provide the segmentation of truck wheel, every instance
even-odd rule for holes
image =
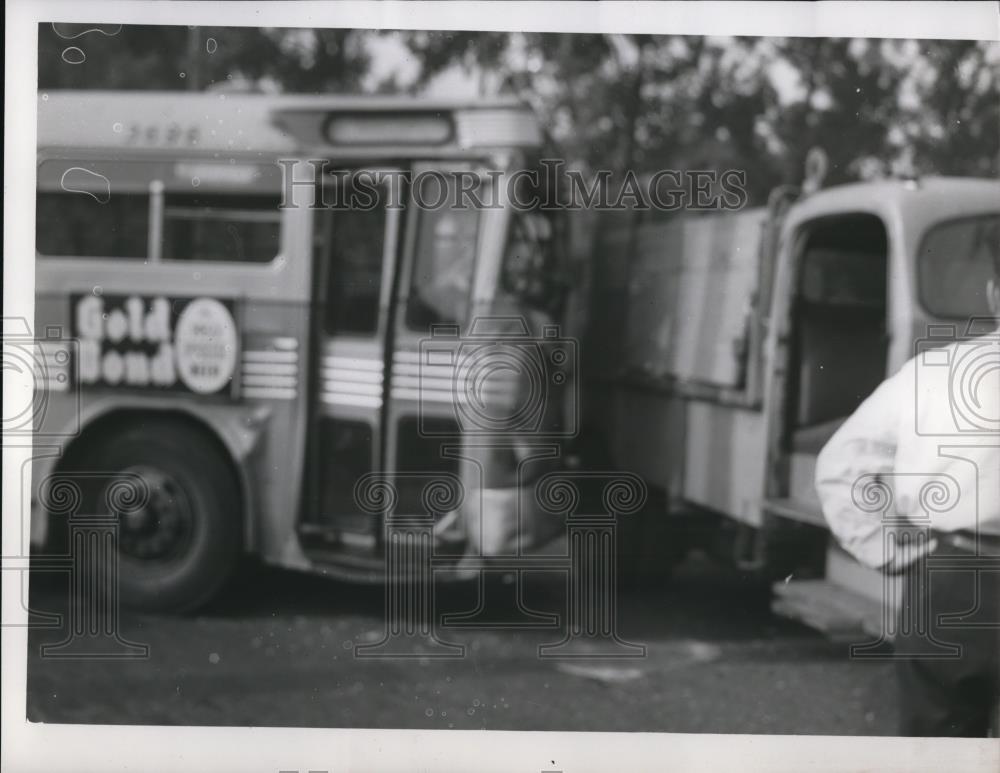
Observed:
[[[118,571],[119,595],[122,605],[148,612],[189,612],[209,602],[234,572],[243,548],[238,486],[227,459],[207,442],[204,434],[163,422],[146,422],[115,434],[87,455],[87,469],[104,473],[129,473],[141,476],[148,489],[148,503],[138,511],[120,514],[118,537]],[[85,503],[98,507],[89,512],[103,511],[108,481],[84,493]]]

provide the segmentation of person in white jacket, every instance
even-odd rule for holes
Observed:
[[[926,573],[922,578],[904,577],[899,623],[893,644],[901,694],[902,735],[922,736],[985,736],[995,729],[1000,688],[1000,398],[1000,339],[993,320],[988,320],[985,335],[959,338],[943,348],[921,351],[873,392],[822,449],[817,461],[816,487],[829,528],[843,547],[862,563],[891,574]],[[995,276],[988,282],[987,293],[993,314],[1000,318],[1000,245],[991,245]],[[925,529],[931,538],[902,549],[890,533],[906,522]],[[981,571],[934,570],[936,559],[916,560],[926,557],[974,558]],[[872,505],[872,495],[885,506],[881,515]],[[926,617],[926,628],[914,623],[914,615]],[[951,644],[953,654],[942,657]]]

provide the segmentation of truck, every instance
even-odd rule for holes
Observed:
[[[785,186],[773,192],[766,206],[726,212],[635,217],[609,213],[590,218],[592,249],[579,257],[589,281],[575,324],[581,332],[583,425],[591,433],[585,445],[606,464],[635,471],[646,480],[657,505],[631,525],[631,568],[660,573],[694,546],[722,558],[773,586],[773,609],[841,639],[880,634],[896,580],[859,564],[839,547],[828,531],[813,484],[817,454],[843,421],[884,380],[919,350],[994,331],[984,291],[1000,244],[1000,181],[938,177],[875,180],[822,188],[822,162],[814,154],[802,189]]]

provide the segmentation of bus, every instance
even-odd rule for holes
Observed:
[[[512,173],[532,162],[544,138],[533,113],[517,102],[437,103],[409,99],[212,93],[52,92],[39,96],[36,228],[36,317],[46,402],[35,433],[32,544],[54,545],[67,537],[46,489],[58,476],[79,478],[80,511],[102,513],[109,483],[100,474],[141,480],[148,496],[143,505],[121,515],[116,536],[120,601],[148,611],[182,611],[201,606],[222,588],[246,553],[270,564],[360,581],[378,581],[385,573],[382,514],[359,506],[357,482],[379,475],[392,486],[395,511],[425,513],[428,479],[458,480],[465,503],[434,512],[434,549],[460,573],[463,557],[529,549],[554,535],[552,523],[536,518],[529,483],[559,464],[557,452],[534,453],[526,441],[566,438],[562,392],[571,386],[572,346],[558,337],[561,309],[557,241],[547,215],[511,206]]]

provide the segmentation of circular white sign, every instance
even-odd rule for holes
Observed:
[[[201,394],[209,394],[217,392],[229,383],[234,373],[238,346],[235,321],[225,305],[211,298],[198,298],[189,303],[180,314],[176,324],[174,336],[176,362],[178,374],[183,383],[194,392]]]

